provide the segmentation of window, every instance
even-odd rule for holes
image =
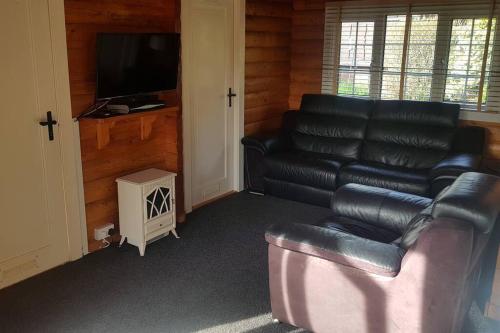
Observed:
[[[365,96],[369,96],[370,78],[370,70],[372,55],[374,22],[343,22],[341,30],[340,55],[339,64],[338,95]]]
[[[453,20],[447,71],[447,75],[444,101],[461,102],[465,104],[473,104],[478,101],[480,79],[488,25],[488,18],[470,18],[468,19],[455,19]],[[489,72],[493,42],[493,33],[490,38],[488,57],[486,71]],[[486,80],[481,102],[484,105],[487,98],[487,84],[488,80]],[[492,23],[492,31],[496,26],[496,18]]]
[[[499,72],[493,65],[493,59],[498,59],[495,53],[500,53],[495,46],[500,44],[497,40],[497,15],[492,15],[490,20],[490,1],[473,0],[472,2],[455,5],[445,4],[401,6],[397,7],[388,5],[374,7],[334,2],[327,4],[322,91],[342,95],[381,99],[401,99],[427,101],[443,101],[460,103],[463,109],[474,110],[500,111],[500,102],[493,91],[497,92],[500,88],[500,79],[496,77]]]

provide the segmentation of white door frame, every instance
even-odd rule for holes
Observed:
[[[240,141],[244,134],[244,100],[245,50],[245,8],[246,0],[234,0],[234,82],[237,96],[234,100],[233,108],[234,116],[234,127],[233,162],[234,178],[232,181],[233,187],[229,190],[236,191],[242,191],[244,186],[243,175],[243,149]],[[190,101],[189,87],[192,75],[190,71],[190,65],[188,62],[190,51],[187,39],[190,34],[189,27],[190,20],[188,11],[190,0],[181,0],[181,14],[182,72],[182,116],[183,138],[183,159],[184,193],[185,209],[186,213],[192,212],[192,155],[191,157],[192,147],[191,137],[192,129],[192,112],[189,101]]]
[[[66,219],[68,230],[69,256],[68,261],[72,261],[81,258],[87,245],[86,240],[86,234],[82,234],[82,218],[80,208],[84,198],[79,195],[79,188],[83,185],[83,180],[79,171],[82,167],[77,162],[76,156],[80,154],[79,146],[75,145],[75,140],[74,123],[72,117],[69,80],[64,4],[64,0],[48,0],[54,72],[56,96],[57,117],[62,160],[64,197],[65,199]]]

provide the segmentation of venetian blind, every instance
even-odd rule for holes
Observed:
[[[399,99],[452,102],[461,104],[464,110],[500,111],[500,35],[496,19],[500,12],[493,1],[477,1],[438,3],[398,4],[371,5],[367,2],[350,3],[342,2],[331,2],[326,5],[322,92],[327,93],[375,99]]]

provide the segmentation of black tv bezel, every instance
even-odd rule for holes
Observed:
[[[126,32],[122,33],[117,33],[99,32],[96,36],[96,43],[95,62],[96,66],[95,87],[95,102],[105,101],[122,98],[128,98],[147,95],[151,95],[156,93],[172,91],[176,91],[178,89],[179,81],[179,76],[180,72],[179,68],[181,59],[180,50],[180,33],[174,32],[164,32],[130,33]],[[170,89],[139,92],[135,93],[126,95],[120,95],[108,97],[98,97],[99,85],[99,71],[98,67],[99,59],[99,51],[100,45],[98,42],[98,38],[103,35],[130,35],[134,36],[143,35],[172,35],[177,37],[177,70],[176,89]]]

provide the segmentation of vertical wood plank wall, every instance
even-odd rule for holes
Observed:
[[[112,222],[118,227],[117,191],[115,179],[120,176],[143,169],[154,167],[177,172],[177,204],[178,217],[181,221],[184,217],[182,174],[182,150],[180,96],[180,90],[162,94],[162,99],[166,100],[168,105],[176,107],[173,112],[147,118],[150,123],[147,138],[143,134],[143,121],[138,118],[120,120],[111,122],[109,129],[109,143],[104,147],[98,147],[98,134],[97,121],[85,120],[80,122],[80,129],[85,201],[88,234],[89,250],[93,251],[101,248],[101,243],[93,240],[93,233],[96,226]],[[81,114],[94,103],[96,69],[95,62],[96,32],[180,32],[180,1],[176,0],[65,0],[65,8],[72,111],[74,116]]]
[[[281,124],[282,114],[288,110],[288,96],[290,80],[290,42],[292,7],[292,0],[246,0],[246,53],[245,76],[245,135],[277,130]]]

